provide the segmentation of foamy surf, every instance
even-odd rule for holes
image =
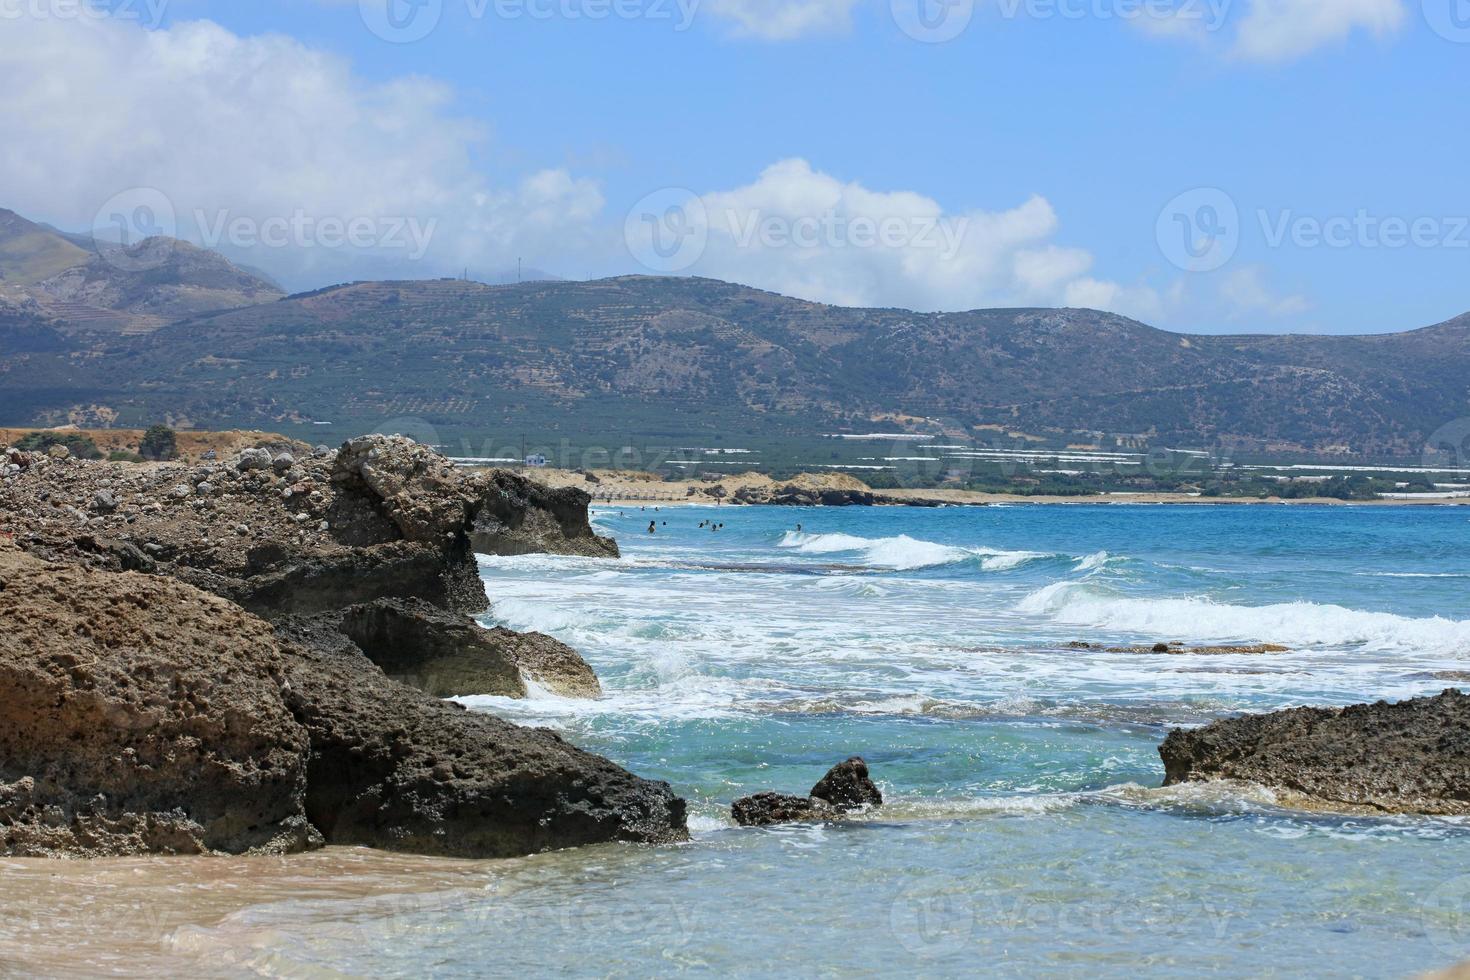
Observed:
[[[1413,650],[1444,654],[1470,654],[1470,622],[1439,617],[1419,618],[1302,601],[1256,606],[1226,604],[1208,598],[1151,598],[1127,596],[1107,588],[1081,582],[1057,582],[1029,594],[1018,605],[1018,612],[1047,618],[1054,623],[1131,633],[1150,638],[1181,638],[1188,642],[1234,642],[1278,643],[1290,646],[1355,647],[1376,650]]]
[[[1003,571],[1016,568],[1028,562],[1049,556],[1036,552],[957,547],[917,539],[906,535],[878,538],[868,538],[842,533],[823,533],[815,534],[787,531],[777,547],[811,555],[858,554],[866,564],[899,571],[936,567],[974,561],[987,571]]]

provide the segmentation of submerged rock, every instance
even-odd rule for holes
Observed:
[[[825,822],[841,818],[840,812],[822,800],[772,792],[764,792],[737,800],[732,807],[733,818],[740,826],[765,826],[794,822]]]
[[[1244,780],[1287,792],[1291,802],[1315,808],[1353,807],[1387,812],[1444,815],[1470,815],[1470,698],[1453,688],[1436,697],[1335,709],[1303,708],[1224,720],[1196,730],[1171,732],[1159,750],[1166,769],[1165,785],[1216,780]]]
[[[762,826],[791,822],[825,822],[842,819],[846,814],[882,805],[882,794],[870,778],[866,762],[860,757],[852,757],[829,771],[813,788],[809,796],[803,797],[773,792],[765,792],[737,800],[732,807],[732,815],[740,826]]]
[[[0,759],[0,852],[7,855],[88,857],[165,853],[289,853],[321,843],[305,815],[309,736],[285,703],[286,667],[269,626],[226,601],[164,578],[49,566],[0,543]]]

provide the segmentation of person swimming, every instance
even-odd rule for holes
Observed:
[[[649,527],[647,533],[651,535],[656,533],[657,529],[655,521],[650,521]]]

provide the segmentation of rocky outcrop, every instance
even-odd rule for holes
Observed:
[[[836,809],[821,801],[811,798],[771,792],[764,792],[736,800],[732,807],[732,816],[739,826],[767,826],[785,823],[802,822],[827,822],[840,819],[841,815]]]
[[[1470,698],[1453,688],[1436,697],[1335,709],[1303,708],[1220,721],[1196,730],[1171,732],[1159,750],[1166,769],[1166,785],[1217,780],[1244,780],[1284,792],[1284,801],[1316,808],[1363,808],[1381,812],[1456,815],[1470,814]]]
[[[502,645],[469,618],[444,611],[422,600],[381,599],[375,602],[353,606],[335,615],[333,625],[391,678],[435,697],[491,695],[519,698],[526,696],[526,685],[517,664],[505,655]]]
[[[466,617],[447,613],[422,600],[385,599],[348,608],[334,619],[334,626],[390,677],[436,697],[491,695],[518,698],[527,696],[527,679],[556,695],[577,698],[597,698],[603,693],[595,674],[575,650],[544,634],[520,634],[504,628],[485,630]]]
[[[812,789],[809,795],[804,797],[772,792],[765,792],[737,800],[732,807],[732,816],[740,826],[762,826],[793,822],[827,822],[842,819],[849,814],[881,806],[883,801],[881,792],[871,779],[866,762],[860,757],[852,757],[829,771]]]
[[[608,761],[574,748],[550,731],[521,728],[488,715],[476,714],[390,680],[337,632],[296,621],[281,624],[293,705],[311,738],[311,762],[307,783],[307,814],[330,843],[365,846],[423,854],[470,857],[510,856],[613,840],[658,843],[686,839],[685,806],[666,784],[640,779]]]
[[[587,512],[592,498],[583,490],[573,487],[549,488],[507,471],[492,471],[480,478],[480,491],[471,531],[471,541],[475,551],[484,554],[506,556],[540,553],[594,557],[619,557],[618,547],[612,539],[598,536],[591,527]]]
[[[810,794],[812,798],[826,802],[840,810],[850,811],[883,805],[882,793],[871,780],[867,764],[861,757],[852,757],[829,771],[813,788]]]
[[[611,840],[658,842],[686,837],[684,805],[665,784],[648,782],[545,731],[525,729],[436,700],[433,695],[483,693],[524,696],[527,679],[571,697],[598,694],[596,678],[578,655],[549,637],[483,629],[467,616],[488,605],[469,542],[484,497],[482,484],[408,440],[369,436],[333,454],[247,450],[228,460],[199,465],[124,465],[10,456],[0,477],[0,530],[58,574],[90,577],[69,583],[74,592],[99,597],[39,615],[37,629],[0,640],[0,826],[10,853],[81,854],[299,849],[323,841],[440,855],[502,856]],[[30,602],[24,592],[6,588],[0,599]],[[113,584],[146,582],[159,596]],[[40,637],[47,623],[65,625],[57,636]],[[168,611],[182,602],[199,621]]]
[[[76,567],[51,567],[0,543],[0,765],[0,853],[19,856],[102,856],[150,853],[287,853],[315,846],[321,839],[305,812],[309,736],[287,705],[287,670],[270,627],[227,601],[179,583],[137,574],[107,574]]]
[[[773,488],[758,486],[745,487],[737,491],[731,499],[734,504],[816,507],[874,506],[877,502],[875,495],[867,490],[812,487],[791,484]]]

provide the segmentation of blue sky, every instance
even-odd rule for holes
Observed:
[[[0,121],[16,137],[0,153],[1,204],[68,227],[87,228],[143,199],[165,201],[163,229],[223,249],[300,288],[353,277],[436,275],[465,268],[483,278],[524,263],[569,278],[647,271],[711,275],[823,301],[939,310],[999,305],[1086,305],[1116,310],[1171,329],[1216,332],[1373,332],[1425,326],[1470,310],[1470,98],[1470,0],[978,0],[785,0],[542,0],[435,0],[419,11],[398,0],[172,0],[114,0],[114,17],[63,15],[62,0],[0,0],[0,79],[12,95]],[[373,231],[346,247],[314,228],[326,218],[371,223]],[[934,43],[909,36],[915,3],[952,39]],[[387,3],[420,38],[399,44],[379,36]],[[296,223],[279,241],[258,233],[271,220]]]

